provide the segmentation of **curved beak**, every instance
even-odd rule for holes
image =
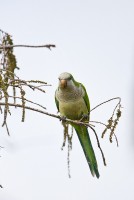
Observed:
[[[62,88],[66,88],[67,86],[67,80],[61,79],[60,82],[60,87]]]

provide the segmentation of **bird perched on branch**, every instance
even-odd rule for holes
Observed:
[[[80,83],[76,81],[70,73],[65,72],[59,75],[59,84],[57,89],[55,93],[55,100],[57,108],[60,113],[61,117],[70,119],[75,120],[80,120],[84,122],[89,122],[90,106],[90,104],[88,96],[85,87]],[[82,147],[85,155],[92,175],[96,175],[97,178],[99,178],[99,174],[97,162],[94,151],[92,146],[87,127],[83,125],[79,125],[71,123],[71,126],[73,126],[76,132]]]

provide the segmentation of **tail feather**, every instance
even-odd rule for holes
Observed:
[[[91,173],[94,177],[95,174],[98,179],[100,175],[99,174],[97,162],[93,148],[91,142],[89,135],[88,130],[86,127],[82,126],[75,125],[74,127],[79,139],[85,155],[90,169]]]

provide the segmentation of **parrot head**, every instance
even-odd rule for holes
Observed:
[[[74,82],[74,78],[73,77],[70,73],[65,72],[61,74],[60,73],[59,80],[59,88],[62,89],[69,89],[70,87],[70,89],[75,86]]]

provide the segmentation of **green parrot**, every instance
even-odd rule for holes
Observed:
[[[57,108],[60,113],[61,117],[70,119],[75,120],[80,120],[88,122],[89,120],[90,108],[90,104],[88,96],[85,87],[80,83],[76,81],[70,73],[65,72],[59,75],[59,84],[57,89],[55,93],[55,100]],[[73,126],[76,132],[82,147],[89,166],[92,176],[96,175],[97,178],[99,178],[99,174],[97,162],[94,151],[92,146],[87,127],[86,126],[78,125],[71,123],[71,126]]]

